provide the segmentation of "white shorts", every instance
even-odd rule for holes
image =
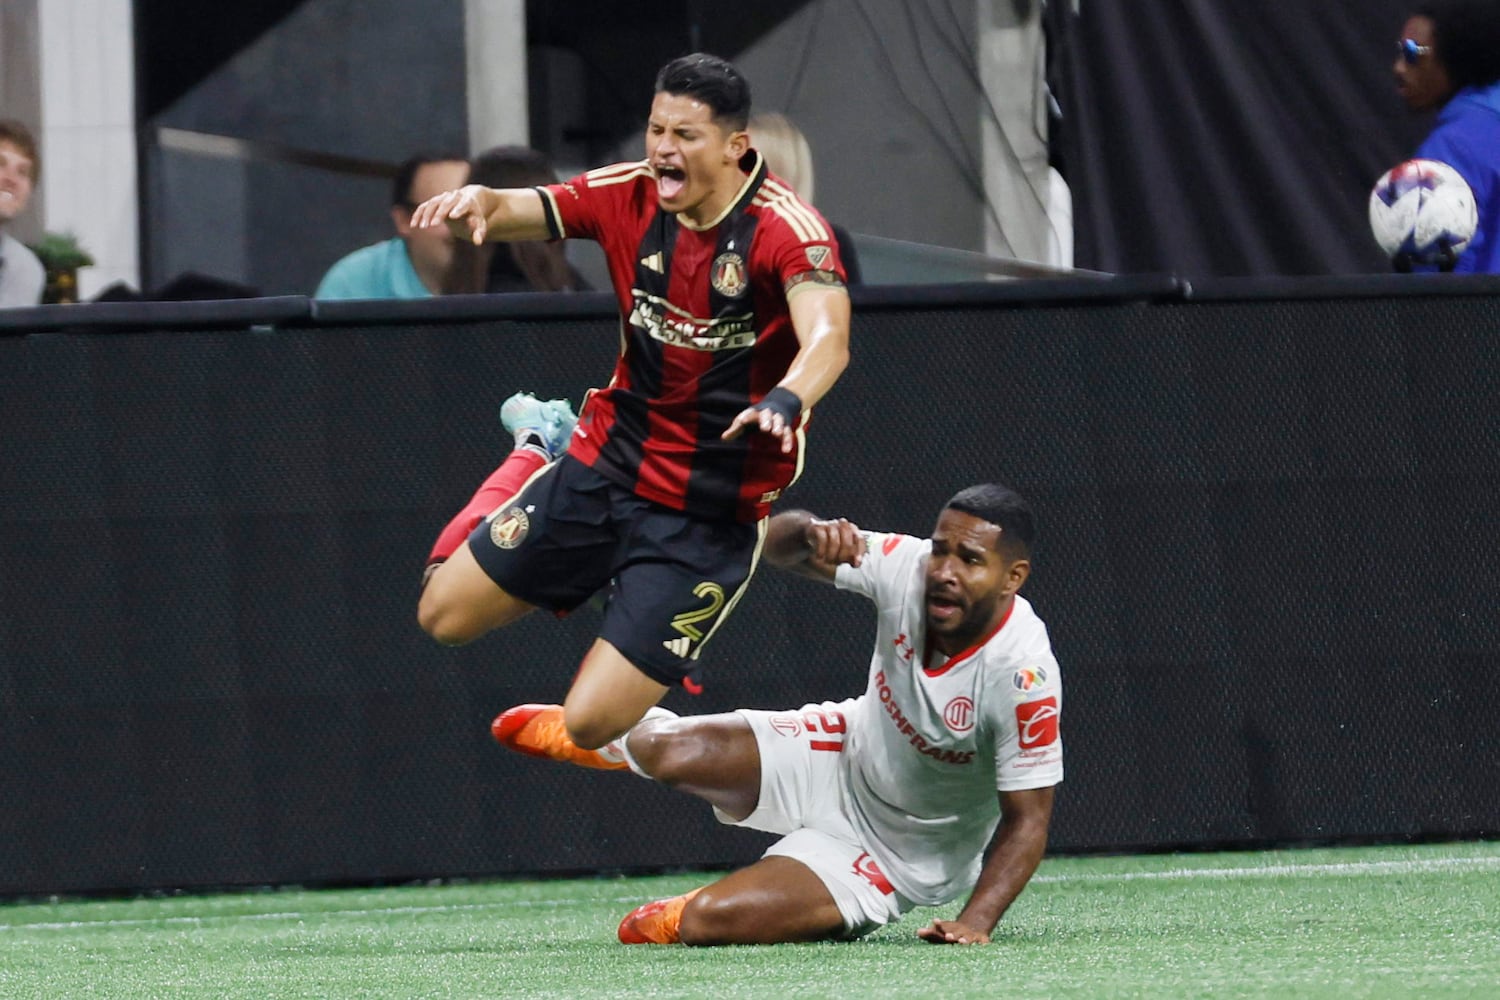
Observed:
[[[801,862],[817,875],[831,893],[844,920],[846,937],[856,938],[897,920],[914,905],[894,890],[859,839],[846,814],[841,764],[845,719],[855,705],[853,700],[804,705],[801,709],[774,712],[742,709],[737,712],[749,722],[758,744],[761,767],[761,786],[757,809],[739,822],[716,810],[721,823],[786,835],[766,851],[764,856],[786,856]]]

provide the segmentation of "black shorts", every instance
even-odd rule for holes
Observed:
[[[651,679],[670,686],[697,679],[697,661],[703,648],[737,603],[758,561],[766,524],[701,519],[646,500],[566,455],[534,476],[516,497],[487,517],[470,536],[468,544],[481,568],[508,594],[549,611],[570,611],[613,581],[600,634]]]

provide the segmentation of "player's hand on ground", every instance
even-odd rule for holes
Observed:
[[[935,944],[987,944],[992,942],[989,934],[975,930],[957,920],[948,920],[934,919],[930,926],[918,929],[917,936],[923,940]]]
[[[443,193],[425,201],[413,211],[411,223],[414,228],[427,228],[445,223],[455,238],[469,240],[477,246],[484,242],[488,227],[487,188],[480,185],[468,185],[461,188]]]
[[[866,550],[865,536],[854,524],[843,518],[824,520],[815,518],[809,521],[805,529],[804,537],[809,550],[809,560],[831,567],[843,564],[859,567]]]
[[[796,444],[793,427],[781,414],[770,409],[758,406],[751,406],[742,411],[737,416],[722,436],[722,440],[733,440],[747,430],[754,430],[780,437],[782,453],[790,453]]]

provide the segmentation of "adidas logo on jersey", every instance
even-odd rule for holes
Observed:
[[[664,272],[664,254],[659,251],[639,260],[640,265],[659,274]]]
[[[691,647],[691,639],[686,636],[682,636],[671,640],[666,640],[661,644],[676,656],[683,657],[687,656]]]

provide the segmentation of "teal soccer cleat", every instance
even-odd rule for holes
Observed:
[[[554,459],[565,451],[578,420],[567,399],[539,400],[529,393],[517,392],[503,402],[500,412],[501,424],[514,436],[518,447],[530,447],[545,453],[548,459]]]

